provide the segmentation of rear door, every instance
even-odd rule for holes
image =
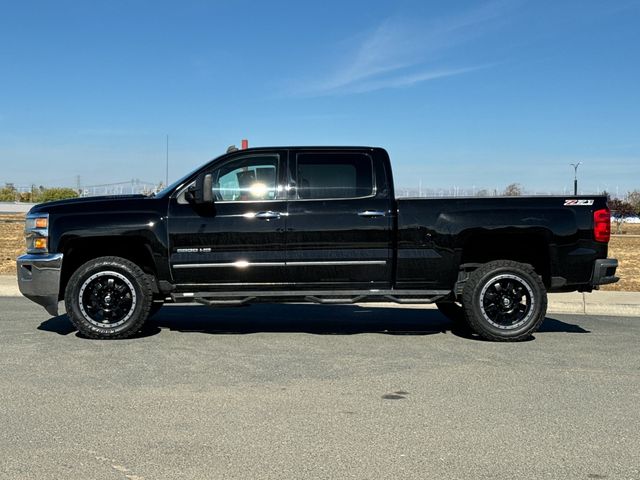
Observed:
[[[392,219],[390,213],[390,193],[388,188],[382,190],[377,187],[376,170],[379,176],[384,170],[375,168],[372,150],[292,150],[289,159],[290,186],[287,223],[287,277],[299,288],[387,288],[391,285],[392,265]]]

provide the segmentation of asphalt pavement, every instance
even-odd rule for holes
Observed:
[[[0,479],[297,479],[470,478],[640,479],[640,353],[640,321],[636,318],[550,315],[532,341],[510,344],[483,342],[463,332],[452,332],[450,323],[435,310],[359,306],[261,305],[232,309],[177,306],[164,307],[139,338],[119,341],[95,341],[79,337],[64,315],[51,318],[41,308],[22,298],[0,298]]]

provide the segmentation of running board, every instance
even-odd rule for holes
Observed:
[[[214,299],[210,300],[202,297],[197,297],[199,298],[194,298],[194,302],[199,303],[206,306],[215,307],[235,307],[245,305],[256,299],[254,297],[245,297],[240,299],[222,300],[218,300]]]
[[[279,303],[292,302],[305,302],[323,304],[347,304],[371,302],[391,302],[401,304],[432,304],[451,295],[451,290],[359,290],[313,291],[296,290],[292,291],[242,291],[224,292],[220,291],[210,292],[179,292],[170,294],[174,302],[194,302],[213,307],[223,307],[240,306],[255,302]]]

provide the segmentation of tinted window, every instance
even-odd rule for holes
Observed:
[[[321,154],[312,153],[308,154],[298,154],[297,159],[297,185],[298,197],[302,199],[317,199],[354,198],[367,196],[373,193],[372,161],[367,155],[359,154]]]
[[[213,171],[213,190],[214,198],[218,201],[245,201],[274,200],[277,195],[277,172],[278,156],[254,156],[232,161]]]

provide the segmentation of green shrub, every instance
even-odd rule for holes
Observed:
[[[41,203],[58,200],[62,200],[72,198],[77,198],[79,193],[75,190],[70,188],[43,188],[33,196],[33,201]]]

